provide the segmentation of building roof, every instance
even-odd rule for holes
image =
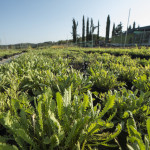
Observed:
[[[147,26],[143,27],[135,28],[136,31],[150,31],[150,26]]]
[[[143,26],[145,27],[140,27],[133,29],[128,29],[128,33],[130,34],[131,33],[137,33],[135,34],[139,33],[138,34],[144,31],[150,31],[150,26]],[[126,32],[125,30],[124,35]]]

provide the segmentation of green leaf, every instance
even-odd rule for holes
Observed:
[[[26,132],[22,129],[16,129],[15,132],[16,136],[20,137],[26,142],[32,145],[34,145],[34,142]]]
[[[146,122],[147,129],[149,141],[150,141],[150,117],[149,117]]]
[[[52,147],[54,147],[59,146],[59,139],[57,135],[55,134],[53,134],[50,138],[50,142]]]
[[[63,100],[64,106],[67,107],[71,105],[71,87],[69,87],[69,90],[67,90],[65,89]]]
[[[24,110],[21,109],[20,116],[21,116],[20,119],[21,124],[23,125],[25,130],[27,130],[28,126],[27,125],[28,122],[26,116],[26,112],[25,114]]]
[[[113,133],[108,136],[104,142],[101,143],[104,143],[109,142],[110,141],[117,137],[120,133],[122,129],[122,125],[120,124],[118,124],[116,128],[116,132]]]
[[[74,136],[77,126],[77,121],[75,119],[73,126],[71,127],[71,131],[69,132],[67,138],[66,136],[65,145],[66,148],[70,146],[69,145],[73,144],[70,142],[73,141]]]
[[[61,94],[58,92],[57,94],[56,92],[56,96],[57,106],[58,114],[60,121],[62,119],[63,109],[63,102]]]
[[[99,131],[100,126],[95,122],[96,123],[91,123],[91,124],[88,129],[89,130],[87,130],[89,135],[95,134],[94,133]]]
[[[43,132],[43,125],[42,112],[42,101],[39,101],[38,104],[37,111],[38,109],[39,121],[38,119],[40,127]]]
[[[94,76],[95,76],[95,73],[91,67],[90,69],[91,75]]]
[[[128,149],[131,150],[140,150],[139,146],[137,144],[135,145],[136,144],[132,145],[134,144],[130,145],[132,144],[127,144]]]
[[[129,126],[130,130],[130,134],[132,130],[132,136],[138,137],[137,138],[142,140],[142,137],[140,133],[131,125]]]
[[[7,113],[5,118],[4,116],[4,119],[5,125],[11,128],[12,124],[13,123],[11,119],[11,114],[9,110],[8,113]]]
[[[43,141],[44,144],[50,144],[50,142],[51,142],[49,137],[47,136],[46,136]]]
[[[105,106],[101,112],[100,111],[99,117],[102,118],[108,110],[114,106],[115,100],[115,95],[109,95],[107,102],[105,105]]]
[[[144,139],[146,148],[146,150],[149,150],[150,148],[149,144],[150,142],[147,136],[145,135]]]
[[[54,113],[50,112],[50,109],[48,112],[49,116],[49,120],[54,133],[58,133],[58,135],[61,131],[61,126],[57,118],[55,117]]]
[[[13,145],[14,146],[3,143],[0,143],[0,150],[18,150],[18,148],[17,147]]]
[[[117,147],[117,145],[113,144],[102,143],[100,144],[108,147]]]
[[[80,150],[84,150],[85,148],[85,146],[87,142],[85,139],[82,145],[82,149]]]
[[[117,112],[117,109],[115,109],[115,110],[112,114],[112,116],[111,114],[107,120],[107,122],[109,122],[113,119]]]
[[[86,111],[87,107],[88,107],[89,101],[88,95],[85,95],[84,93],[83,105],[82,103],[83,111]]]
[[[131,136],[130,138],[129,136],[129,141],[132,141],[130,142],[134,144],[135,142],[135,140],[140,148],[140,150],[145,150],[146,147],[145,146],[142,140],[143,139],[138,139],[137,137]]]
[[[129,118],[127,121],[127,127],[129,136],[134,136],[135,134],[134,133],[130,128],[130,126],[132,126],[136,129],[137,129],[136,126],[135,120],[133,118]]]
[[[77,142],[74,149],[76,150],[80,150],[80,142],[78,140]]]
[[[23,139],[16,135],[15,134],[14,138],[20,149],[24,149],[27,150],[25,149],[26,143]]]
[[[88,91],[87,94],[89,98],[89,104],[91,108],[91,113],[93,118],[94,117],[94,113],[95,115],[93,105],[93,100],[92,95],[90,91]]]
[[[123,118],[128,118],[129,117],[129,113],[126,111],[125,111],[122,118],[125,119]]]

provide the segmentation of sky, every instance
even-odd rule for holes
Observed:
[[[136,24],[136,28],[139,24],[140,27],[150,25],[150,0],[0,0],[0,45],[4,44],[29,43],[36,43],[48,41],[54,41],[72,39],[71,31],[72,33],[72,19],[74,18],[78,23],[78,28],[77,30],[79,35],[82,36],[82,19],[84,14],[86,21],[87,17],[92,18],[96,26],[99,19],[100,25],[100,36],[105,36],[106,28],[106,24],[107,16],[110,15],[110,22],[111,20],[110,29],[111,33],[114,22],[117,26],[121,21],[123,25],[123,30],[125,31],[127,27],[127,23],[128,19],[129,9],[131,9],[130,14],[129,24],[132,25],[135,20]]]

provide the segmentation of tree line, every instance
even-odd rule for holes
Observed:
[[[99,40],[100,39],[99,26],[100,28],[99,19],[96,26],[94,25],[92,17],[90,20],[88,16],[87,20],[85,24],[85,18],[83,14],[82,25],[82,42],[87,42],[92,41],[94,31],[96,30],[94,29],[97,29],[96,40]],[[73,43],[77,43],[77,39],[79,36],[77,32],[78,23],[73,17],[72,23],[73,21],[72,29]],[[106,29],[106,37],[105,41],[108,42],[109,40],[110,23],[110,17],[109,14],[107,18]],[[86,23],[86,27],[85,25]]]
[[[96,26],[94,25],[92,17],[90,20],[88,16],[85,24],[85,18],[83,14],[82,25],[82,38],[81,36],[82,42],[88,42],[93,40],[92,37],[93,39],[93,34],[96,28],[97,30],[97,34],[95,35],[94,33],[95,40],[99,41],[100,39],[100,33],[99,26],[100,28],[99,19]],[[77,43],[77,38],[78,40],[79,36],[77,32],[78,23],[73,17],[72,23],[73,21],[72,30],[73,43]],[[122,30],[123,26],[121,22],[117,25],[116,27],[114,22],[112,32],[112,37],[115,36],[121,35],[123,32]],[[109,38],[110,32],[110,15],[107,16],[106,26],[105,43],[109,43],[110,41],[110,36]],[[134,30],[136,25],[134,21],[133,26],[132,28],[131,25],[128,27],[127,31]]]

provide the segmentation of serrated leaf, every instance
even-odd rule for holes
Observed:
[[[63,102],[61,94],[58,92],[57,94],[56,92],[56,96],[57,106],[58,114],[60,121],[62,119],[63,109]]]
[[[39,101],[38,104],[37,111],[38,109],[39,121],[38,119],[40,127],[43,132],[43,124],[42,111],[42,101]]]
[[[102,118],[108,110],[114,106],[115,100],[115,95],[109,95],[107,102],[105,105],[105,106],[101,112],[100,111],[99,117]]]
[[[83,107],[83,111],[86,111],[87,108],[89,103],[89,99],[88,95],[86,95],[84,94],[83,102],[82,107]]]
[[[32,145],[34,145],[34,142],[33,141],[27,133],[22,129],[16,129],[15,132],[16,135],[20,137],[26,142]]]

